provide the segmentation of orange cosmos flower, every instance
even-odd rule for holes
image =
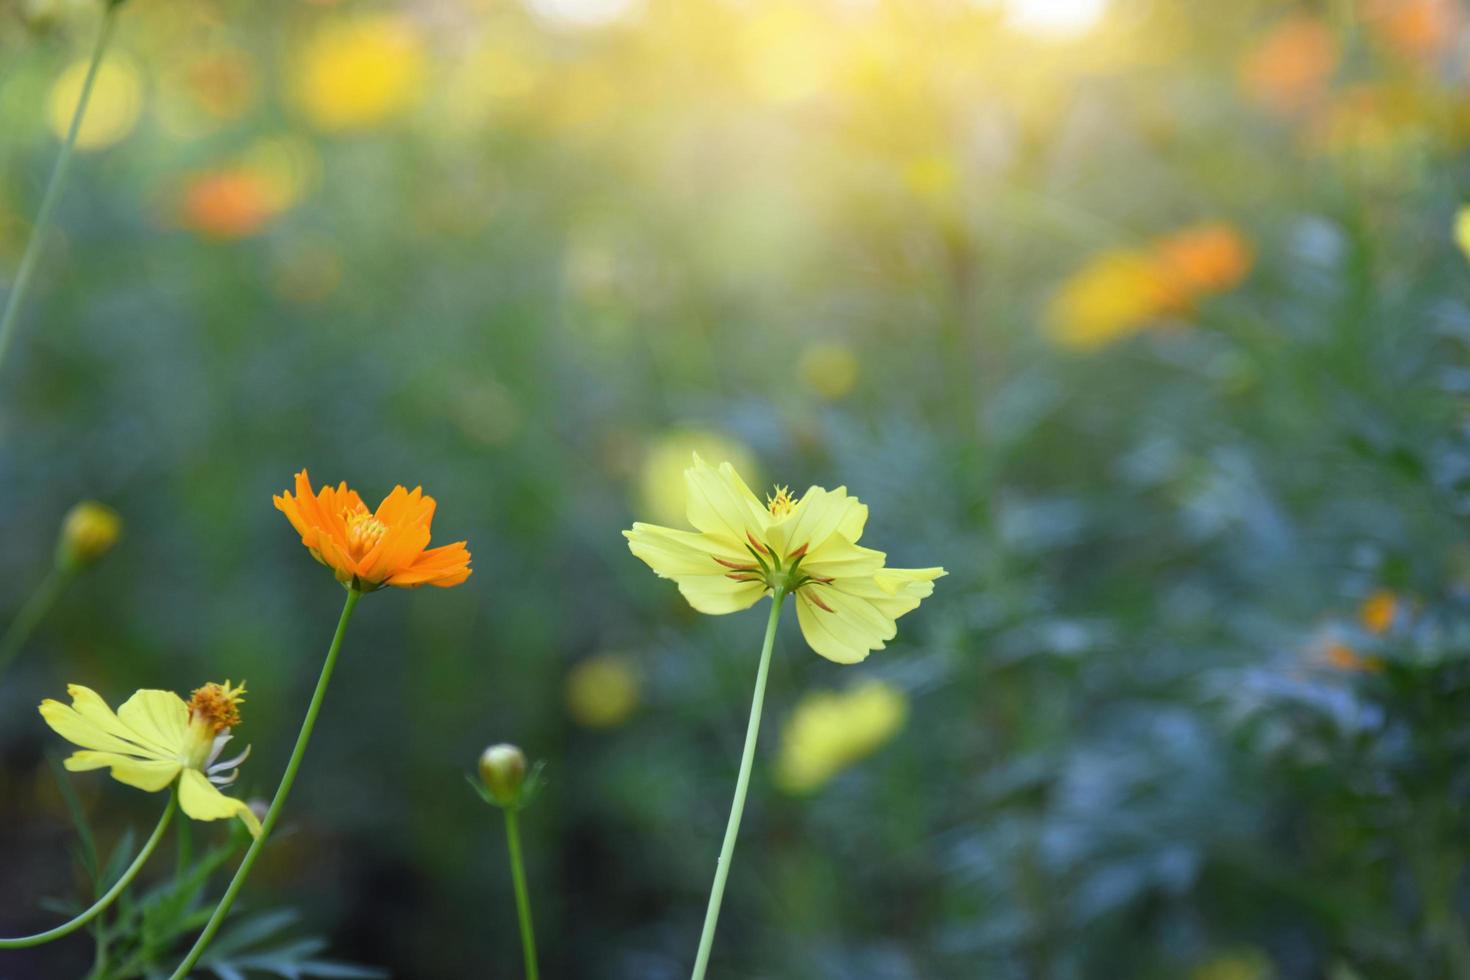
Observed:
[[[471,556],[463,541],[429,550],[430,526],[436,503],[418,487],[411,491],[397,485],[374,511],[369,511],[358,494],[344,483],[313,492],[306,469],[295,477],[295,496],[288,491],[273,498],[276,507],[285,514],[300,535],[303,543],[317,560],[333,569],[338,582],[360,591],[372,591],[388,584],[408,588],[424,585],[447,587],[463,583],[470,575]]]

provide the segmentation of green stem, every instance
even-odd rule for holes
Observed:
[[[5,671],[54,604],[71,576],[71,570],[59,564],[54,566],[19,611],[0,641],[0,676]]]
[[[527,980],[538,980],[537,958],[529,898],[523,864],[518,825],[518,812],[511,806],[504,810],[509,855],[523,950],[525,976]]]
[[[122,4],[122,0],[108,0],[83,85],[65,138],[54,163],[35,221],[0,318],[0,363],[4,360],[10,346],[19,310],[26,293],[48,231],[102,60],[113,31],[116,15]]]
[[[759,664],[742,758],[727,826],[710,895],[696,960],[691,976],[692,980],[703,980],[706,972],[730,866],[742,816],[752,769],[771,657],[780,612],[785,596],[785,590],[777,589],[774,594]]]
[[[282,778],[262,825],[261,833],[251,844],[236,872],[202,932],[185,958],[171,975],[171,980],[182,980],[196,964],[221,926],[278,819],[298,771],[315,724],[352,613],[363,592],[350,588],[336,630],[323,664],[318,681],[301,726],[298,737]]]
[[[0,940],[0,949],[15,949],[31,947],[62,938],[85,925],[111,905],[131,883],[162,838],[176,807],[177,800],[176,786],[155,829],[138,854],[114,885],[89,908],[68,922],[47,931],[28,936]]]

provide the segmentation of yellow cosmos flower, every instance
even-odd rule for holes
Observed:
[[[71,706],[49,698],[38,707],[47,724],[64,738],[82,748],[64,761],[70,772],[108,768],[118,781],[152,793],[178,782],[179,805],[188,816],[203,822],[238,816],[256,838],[262,833],[259,819],[244,802],[224,795],[218,788],[233,783],[250,749],[222,762],[219,758],[240,718],[238,707],[243,700],[244,684],[234,688],[227,680],[224,684],[208,683],[193,692],[188,703],[171,691],[139,690],[114,712],[95,691],[80,685],[68,685]]]
[[[896,635],[896,619],[917,607],[933,590],[933,581],[946,573],[943,568],[901,569],[885,567],[885,553],[858,545],[869,510],[842,487],[830,491],[813,485],[798,499],[779,487],[763,506],[727,461],[716,470],[695,453],[692,467],[686,470],[687,518],[696,530],[686,531],[638,522],[624,534],[632,551],[661,577],[672,579],[695,610],[716,616],[744,609],[777,590],[796,597],[799,624],[808,643],[818,654],[841,664],[861,661]]]
[[[804,793],[816,790],[843,769],[871,754],[888,741],[902,728],[907,715],[907,701],[902,692],[886,683],[873,681],[844,692],[823,691],[807,695],[799,704],[784,728],[776,776],[778,784],[788,792]]]

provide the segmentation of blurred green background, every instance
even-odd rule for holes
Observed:
[[[1452,234],[1468,169],[1467,11],[1454,0],[1174,3],[1139,0],[416,0],[402,3],[128,0],[0,390],[0,614],[7,622],[46,573],[62,513],[79,498],[106,500],[126,522],[121,544],[67,592],[0,685],[0,918],[8,935],[56,921],[39,900],[78,893],[72,831],[48,758],[66,751],[33,708],[78,681],[118,703],[135,689],[248,679],[242,739],[255,747],[235,793],[268,797],[289,750],[342,597],[269,501],[300,467],[376,499],[401,482],[437,497],[436,542],[469,538],[476,573],[462,588],[377,592],[361,604],[283,827],[247,885],[243,910],[289,904],[338,956],[407,977],[518,977],[519,955],[500,821],[462,781],[486,743],[511,739],[548,764],[548,789],[525,819],[531,882],[548,977],[682,978],[692,957],[734,778],[760,636],[761,612],[702,618],[628,553],[618,532],[636,519],[679,523],[680,471],[692,449],[738,462],[751,484],[845,485],[873,508],[865,539],[901,566],[944,565],[951,571],[885,650],[853,668],[821,661],[788,620],[780,635],[753,787],[715,949],[715,976],[781,978],[1425,978],[1469,976],[1470,596],[1462,531],[1470,496],[1470,272]],[[0,1],[0,282],[12,275],[74,99],[100,8],[91,0]],[[93,773],[69,776],[103,842],[150,827],[160,801]],[[80,938],[0,958],[0,978],[80,975],[92,951]],[[828,693],[885,690],[886,709]]]

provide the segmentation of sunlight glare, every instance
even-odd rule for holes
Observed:
[[[1068,37],[1081,35],[1097,24],[1107,9],[1107,0],[1004,0],[1008,23],[1015,28],[1032,34],[1053,37]]]

